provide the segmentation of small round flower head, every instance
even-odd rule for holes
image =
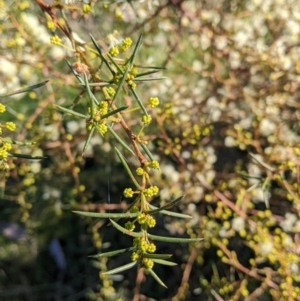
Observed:
[[[117,56],[119,54],[119,50],[117,46],[113,46],[109,51],[109,53],[113,56]]]
[[[8,157],[8,153],[7,150],[3,149],[5,148],[0,148],[0,160],[6,159]]]
[[[148,101],[149,105],[153,108],[158,106],[159,104],[159,99],[156,97],[150,97]]]
[[[104,115],[108,113],[108,103],[106,101],[102,101],[99,105],[99,110],[101,115]]]
[[[134,89],[136,87],[136,83],[132,80],[130,80],[127,82],[129,86],[130,86]]]
[[[2,147],[4,147],[2,148],[8,151],[10,151],[12,148],[12,144],[11,144],[7,142],[5,142]]]
[[[143,224],[145,224],[147,220],[147,217],[145,213],[140,213],[137,218],[138,223],[142,225]]]
[[[136,67],[132,67],[131,71],[130,69],[130,74],[131,74],[135,77],[138,73],[138,69]]]
[[[155,160],[154,160],[150,162],[149,166],[154,169],[159,169],[160,167],[159,162]]]
[[[136,206],[134,206],[130,209],[130,213],[137,213],[139,210],[140,209]]]
[[[61,43],[61,39],[56,35],[55,35],[50,38],[50,42],[55,45],[60,45]]]
[[[6,109],[5,104],[4,106],[1,102],[0,104],[0,113],[2,113],[6,111]]]
[[[124,16],[121,10],[118,8],[115,12],[115,14],[116,18],[121,20],[125,17]]]
[[[143,168],[140,167],[136,169],[136,173],[138,176],[142,176],[144,173],[145,172]]]
[[[133,231],[135,227],[135,226],[132,222],[128,221],[125,225],[125,228],[130,231]]]
[[[107,131],[107,125],[103,123],[99,125],[96,127],[96,128],[98,132],[101,136],[105,136],[104,135]]]
[[[109,87],[108,89],[107,87],[107,91],[110,96],[114,96],[115,94],[115,89],[113,87]]]
[[[121,51],[125,52],[126,51],[129,49],[132,44],[132,42],[131,38],[128,37],[126,38],[122,41],[122,43],[120,47]]]
[[[154,195],[157,195],[159,191],[159,188],[156,186],[152,186],[152,190]]]
[[[156,186],[152,186],[144,190],[144,195],[149,198],[150,198],[158,194],[159,190],[160,189]]]
[[[51,30],[54,30],[56,27],[55,23],[51,20],[50,19],[47,23],[47,27]]]
[[[7,130],[12,131],[12,132],[15,131],[16,127],[16,124],[12,122],[6,122],[5,126]]]
[[[133,261],[137,261],[140,257],[139,253],[137,252],[133,252],[131,256],[131,260]]]
[[[148,247],[147,252],[152,253],[154,253],[156,251],[156,247],[153,243],[149,243],[151,244],[148,244]]]
[[[91,6],[87,4],[84,4],[82,10],[84,14],[89,14],[91,11]]]
[[[152,269],[154,265],[154,263],[151,259],[147,258],[144,258],[143,260],[143,264],[146,269]]]
[[[156,220],[152,217],[154,216],[148,215],[147,214],[146,222],[148,226],[149,227],[151,228],[155,227],[156,223]]]
[[[142,118],[142,122],[145,124],[150,124],[152,119],[152,117],[150,115],[146,116],[148,115],[144,115]]]
[[[126,188],[123,193],[124,197],[129,198],[133,197],[133,192],[132,188]]]

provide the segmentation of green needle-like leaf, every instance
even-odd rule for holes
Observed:
[[[152,154],[145,144],[142,143],[140,144],[143,149],[151,161],[154,161],[154,158]]]
[[[130,88],[129,86],[130,90],[134,96],[134,97],[136,100],[138,104],[142,110],[145,115],[148,116],[148,113],[142,102],[139,98],[139,97],[136,92],[135,89],[130,86]]]
[[[160,259],[152,259],[153,262],[164,265],[171,266],[175,266],[178,264],[176,263]]]
[[[117,134],[110,125],[109,127],[108,125],[108,129],[109,131],[121,145],[133,155],[135,156],[135,153],[130,148]]]
[[[168,242],[173,243],[192,243],[199,242],[203,240],[203,238],[182,238],[166,237],[153,235],[148,233],[148,238],[152,240]]]
[[[152,269],[149,269],[147,270],[152,277],[162,286],[166,288],[167,288],[167,287],[157,275]]]
[[[85,142],[83,149],[83,156],[85,153],[86,149],[89,144],[94,132],[95,128],[95,126],[93,126],[90,131],[88,136]]]
[[[117,148],[115,148],[117,155],[118,156],[120,160],[127,172],[130,178],[138,190],[142,190],[142,188],[136,180],[131,172],[131,171],[126,162],[124,157],[123,156]]]
[[[125,234],[133,237],[142,237],[143,235],[143,233],[141,232],[136,232],[130,231],[125,228],[124,228],[115,222],[116,221],[111,220],[110,221],[115,228]]]
[[[77,211],[73,211],[74,213],[85,216],[89,217],[102,218],[111,218],[115,219],[120,218],[134,218],[138,216],[139,212],[135,213],[101,213],[93,212]]]
[[[11,157],[23,158],[24,159],[39,160],[47,158],[48,157],[36,156],[32,156],[24,154],[8,153],[8,156]]]
[[[129,107],[127,106],[122,106],[124,107],[117,108],[117,109],[110,112],[102,116],[101,115],[101,119],[103,119],[116,114],[127,109]]]
[[[90,35],[91,39],[95,47],[98,52],[100,57],[104,63],[105,64],[112,74],[113,76],[115,73],[115,72],[111,67],[109,63],[104,56],[100,47],[99,47],[97,42],[91,34]]]
[[[174,255],[170,254],[157,254],[143,253],[143,257],[153,259],[168,259]]]
[[[80,84],[84,85],[84,83],[82,79],[78,73],[76,72],[71,64],[68,60],[66,60],[67,64],[71,70],[72,72],[75,76],[79,82]]]
[[[135,78],[139,78],[143,76],[154,74],[161,71],[162,70],[151,70],[146,72],[140,73],[138,73]]]
[[[84,72],[84,79],[85,87],[88,92],[88,94],[90,99],[91,111],[91,115],[93,119],[94,115],[93,117],[94,112],[94,104],[99,105],[99,102],[94,95],[90,89],[90,87],[87,76]]]
[[[20,89],[10,92],[2,94],[0,94],[0,97],[4,97],[18,94],[28,92],[38,88],[46,84],[49,80],[47,80],[42,82],[41,82],[34,85],[30,86]]]
[[[2,141],[5,142],[12,144],[14,144],[22,146],[27,146],[37,144],[34,142],[28,142],[24,141],[24,142],[14,140],[10,138],[6,137],[7,138],[1,138]]]
[[[172,207],[181,201],[184,197],[185,196],[181,196],[176,199],[157,209],[152,210],[148,211],[148,214],[153,214],[158,213],[163,210],[168,208]]]
[[[117,98],[124,84],[125,80],[130,68],[129,67],[128,65],[123,75],[118,84],[117,90],[116,91],[113,97],[113,101],[115,101]]]
[[[132,64],[139,49],[142,43],[142,35],[140,35],[138,40],[136,44],[133,52],[131,56],[128,60],[129,63]],[[127,63],[128,62],[124,63],[127,64]]]
[[[89,256],[87,257],[95,258],[99,258],[110,257],[118,255],[129,252],[132,252],[136,250],[138,248],[134,247],[130,247],[130,248],[121,249],[109,252],[101,253],[94,255]]]
[[[159,214],[163,214],[165,215],[181,218],[185,218],[189,219],[193,218],[189,215],[174,212],[165,210],[161,210],[160,209]],[[149,203],[149,207],[153,210],[158,209],[160,208],[154,206],[150,204]]]
[[[119,65],[110,54],[111,53],[107,53],[107,57],[109,58],[112,63],[116,68],[120,74],[123,74],[123,70],[121,69]]]
[[[53,105],[59,110],[65,113],[78,117],[85,119],[89,116],[87,116],[72,110],[66,108],[55,104]]]
[[[154,81],[167,79],[167,77],[158,77],[154,78],[136,78],[133,80],[137,82],[140,81]]]
[[[101,273],[103,274],[108,275],[116,274],[122,272],[131,268],[137,265],[138,263],[139,262],[135,261],[133,262],[132,262],[128,264],[124,265],[109,271],[105,272]]]

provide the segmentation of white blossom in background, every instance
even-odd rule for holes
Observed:
[[[280,222],[280,225],[285,232],[291,232],[295,223],[298,219],[298,217],[294,214],[290,213],[286,213],[285,218],[284,220]]]
[[[237,232],[238,232],[245,229],[245,220],[241,217],[238,216],[233,219],[231,223],[232,223],[232,228]]]
[[[166,165],[167,164],[161,164],[161,169],[171,184],[176,183],[179,181],[180,174],[176,171],[174,166],[170,164]]]
[[[37,40],[43,44],[50,44],[50,37],[51,37],[47,30],[40,22],[36,16],[28,13],[22,13],[22,19],[24,23],[25,25],[26,23],[26,30],[30,32]]]
[[[225,146],[230,148],[231,147],[235,147],[236,145],[236,140],[231,136],[226,136],[224,142],[224,144]]]
[[[276,128],[277,128],[275,123],[270,120],[266,118],[265,118],[261,120],[260,125],[260,131],[263,136],[268,136],[275,133]]]
[[[262,255],[267,255],[271,253],[274,247],[273,242],[270,240],[265,239],[265,240],[262,241],[258,243],[259,249],[259,254]]]
[[[227,37],[223,36],[217,36],[215,39],[215,45],[218,50],[223,50],[227,45]]]

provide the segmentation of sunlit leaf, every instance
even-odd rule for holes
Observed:
[[[169,237],[159,236],[153,235],[148,233],[148,238],[152,240],[168,242],[173,243],[194,243],[199,242],[203,240],[203,238],[181,238]]]
[[[99,258],[110,257],[122,254],[129,252],[132,252],[136,250],[138,248],[134,247],[130,247],[130,248],[121,249],[109,252],[101,253],[94,255],[89,256],[89,257],[94,258]]]
[[[55,104],[53,104],[57,109],[65,113],[78,117],[85,119],[89,116],[87,116],[72,110],[66,108]]]
[[[48,80],[41,82],[34,85],[23,88],[10,92],[2,94],[0,94],[0,97],[4,97],[18,94],[28,92],[38,88],[45,85],[45,84],[49,82],[49,80]]]
[[[130,231],[125,228],[124,228],[115,222],[116,221],[111,220],[110,221],[114,227],[123,233],[130,236],[135,237],[142,237],[143,235],[143,233],[141,232],[136,232]]]
[[[93,212],[77,211],[73,211],[74,213],[85,216],[89,217],[102,218],[114,218],[112,219],[121,218],[134,218],[138,216],[139,212],[135,213],[101,213]]]
[[[153,214],[158,213],[165,209],[173,207],[175,205],[181,201],[184,197],[185,196],[181,196],[176,199],[170,202],[163,206],[153,210],[148,211],[148,214]]]
[[[133,182],[137,189],[142,190],[142,188],[136,180],[127,164],[124,157],[123,156],[117,148],[115,148],[117,155],[118,156],[120,160],[127,172],[127,173],[129,176],[132,182]]]
[[[176,263],[160,259],[154,259],[153,257],[152,261],[159,264],[170,266],[175,266],[178,264]]]
[[[116,274],[122,272],[131,268],[132,268],[138,264],[138,262],[136,261],[134,262],[132,262],[127,264],[114,269],[106,272],[103,272],[103,274],[108,275]]]
[[[167,288],[167,287],[157,275],[152,269],[149,269],[147,270],[152,277],[162,286],[166,288]]]
[[[143,253],[143,257],[153,259],[168,259],[174,255],[171,254],[160,254],[150,253],[152,254],[148,253]]]
[[[39,160],[47,158],[48,157],[37,156],[33,156],[24,154],[8,153],[8,156],[11,157],[23,158],[24,159]]]

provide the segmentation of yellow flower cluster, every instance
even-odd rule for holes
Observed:
[[[156,225],[156,221],[153,217],[153,216],[143,213],[140,213],[137,218],[138,223],[142,225],[146,225],[150,227],[151,228],[152,228]]]
[[[150,115],[146,116],[148,115],[144,115],[142,118],[142,122],[145,124],[149,125],[151,123],[152,117]]]
[[[56,35],[55,35],[51,37],[50,40],[51,44],[58,45],[62,44],[61,43],[61,39]]]
[[[143,264],[146,269],[152,269],[154,265],[154,263],[151,259],[147,258],[144,258],[143,260]]]
[[[135,227],[134,223],[133,223],[129,221],[125,224],[125,228],[130,231],[132,231],[136,228]]]
[[[144,192],[145,197],[149,197],[150,198],[158,194],[159,190],[160,189],[156,186],[151,186],[151,187],[144,189],[143,194]]]
[[[149,166],[154,169],[159,169],[160,167],[159,162],[156,160],[154,160],[150,162]]]
[[[133,190],[130,188],[126,188],[123,193],[124,197],[129,198],[133,197]]]
[[[87,119],[87,128],[90,132],[94,125],[98,133],[102,136],[107,132],[107,126],[105,123],[106,119],[104,117],[102,120],[102,116],[108,113],[108,103],[104,101],[102,101],[97,107],[96,109],[93,109],[93,114],[92,114],[92,110],[90,107],[88,110],[89,114],[91,114],[92,115],[91,118]]]
[[[131,38],[127,37],[128,38],[123,39],[120,45],[114,45],[110,48],[109,52],[112,56],[116,56],[120,53],[124,52],[128,50],[132,44],[132,42]]]
[[[114,46],[110,48],[109,52],[112,57],[113,55],[113,57],[118,55],[119,53],[119,48],[116,46]]]
[[[142,176],[145,172],[146,171],[142,168],[140,167],[136,169],[136,173],[138,176]]]
[[[91,6],[87,4],[84,4],[82,9],[84,14],[88,14],[91,13]]]
[[[128,50],[132,44],[132,42],[131,38],[128,37],[123,40],[121,45],[120,48],[121,51],[124,52]]]
[[[152,243],[147,242],[144,237],[138,237],[140,238],[135,238],[133,242],[133,245],[138,248],[138,250],[142,252],[143,253],[147,252],[152,253],[154,253],[156,250],[156,246]]]
[[[7,130],[12,132],[16,130],[16,124],[13,122],[6,122],[5,125],[5,127]]]
[[[159,104],[159,99],[156,97],[150,97],[148,100],[149,105],[153,108],[158,106]]]
[[[0,147],[0,160],[3,160],[7,158],[8,156],[8,151],[11,150],[12,147],[10,143],[5,143],[7,142],[3,143],[2,144]]]

